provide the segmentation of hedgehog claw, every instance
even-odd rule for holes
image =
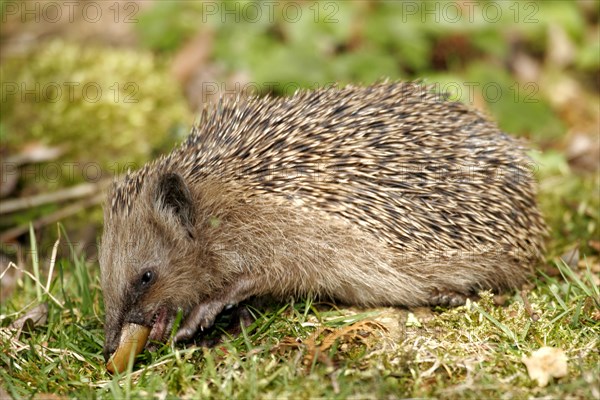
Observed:
[[[452,307],[457,307],[465,304],[467,297],[465,294],[444,289],[440,290],[435,288],[431,293],[431,298],[430,296],[429,302],[431,306]]]
[[[199,304],[194,307],[185,318],[174,338],[175,342],[187,341],[193,338],[198,332],[204,332],[204,328],[209,328],[213,325],[216,318],[221,311],[228,305],[233,303],[237,303],[251,296],[252,294],[252,282],[248,279],[241,279],[223,291],[228,295]]]

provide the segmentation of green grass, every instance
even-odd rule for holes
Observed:
[[[586,2],[520,2],[520,23],[515,25],[515,2],[500,2],[504,18],[495,24],[449,25],[422,21],[423,14],[406,15],[400,2],[386,1],[368,7],[366,2],[340,2],[335,17],[341,24],[325,23],[332,2],[322,2],[319,20],[313,24],[311,2],[304,2],[303,20],[293,24],[278,20],[267,23],[217,21],[218,14],[200,26],[215,31],[209,73],[217,60],[215,82],[227,82],[240,74],[253,83],[277,82],[273,93],[284,94],[300,86],[338,82],[369,82],[385,76],[394,79],[424,79],[429,83],[495,83],[505,95],[485,108],[506,132],[531,139],[533,147],[543,150],[533,154],[540,183],[539,202],[550,227],[546,265],[542,265],[528,293],[511,293],[502,307],[487,293],[480,300],[455,309],[368,309],[340,308],[307,300],[276,304],[252,310],[258,319],[239,336],[227,338],[214,348],[161,346],[158,350],[141,354],[128,372],[114,377],[107,373],[102,355],[104,314],[97,262],[90,262],[74,245],[65,253],[36,253],[48,243],[68,243],[64,231],[36,236],[30,231],[30,247],[21,267],[25,270],[11,297],[0,303],[0,388],[15,398],[46,398],[57,395],[72,398],[314,398],[600,399],[600,296],[599,291],[600,173],[572,171],[567,150],[575,132],[596,133],[598,101],[597,11],[583,12]],[[52,82],[72,70],[89,72],[100,81],[140,82],[141,98],[164,104],[164,90],[152,91],[165,82],[158,55],[176,54],[198,31],[202,2],[161,2],[136,14],[140,43],[156,53],[136,50],[136,56],[106,48],[80,55],[80,44],[56,42],[32,55],[39,62],[22,65],[16,59],[5,65],[18,81]],[[150,150],[142,136],[135,136],[134,146],[114,141],[106,132],[137,132],[156,133],[186,106],[176,93],[167,91],[174,104],[170,114],[159,107],[135,107],[136,115],[125,103],[99,103],[92,111],[82,102],[71,104],[82,123],[70,123],[62,109],[50,113],[63,103],[19,102],[0,124],[2,144],[15,142],[16,153],[20,152],[28,135],[48,137],[48,123],[22,136],[19,132],[39,120],[30,115],[48,116],[62,138],[77,145],[76,160],[91,151],[94,159],[116,161],[114,151],[129,158]],[[569,359],[568,375],[541,388],[530,379],[522,358],[545,345],[563,349]],[[577,56],[572,64],[560,68],[548,54],[553,39],[546,34],[559,26],[565,30]],[[7,327],[43,301],[48,304],[48,321],[20,334]],[[532,83],[505,70],[514,53],[523,53],[539,68],[540,78]],[[57,209],[54,204],[3,217],[1,226],[15,226]],[[575,100],[564,106],[549,99],[565,88],[563,82],[577,82]],[[558,257],[576,247],[580,254],[576,269],[565,265]],[[435,54],[448,48],[447,67],[434,66]],[[133,69],[113,71],[122,56]],[[20,184],[31,193],[37,193],[29,180]],[[147,111],[153,118],[130,118]],[[539,23],[526,23],[529,11]],[[98,146],[98,134],[111,146]],[[482,4],[475,4],[476,15],[481,16]],[[227,315],[218,322],[221,329],[227,324]],[[67,50],[69,58],[52,56]]]
[[[0,384],[14,398],[43,397],[50,393],[76,398],[141,398],[164,395],[206,398],[346,398],[350,396],[372,398],[432,397],[443,398],[527,398],[534,397],[565,398],[593,398],[598,396],[598,375],[600,336],[600,292],[589,262],[584,270],[574,271],[562,262],[555,263],[561,275],[549,277],[540,272],[534,288],[527,294],[532,309],[540,318],[533,322],[520,294],[513,295],[503,307],[495,305],[491,294],[482,293],[481,300],[450,310],[416,309],[410,317],[408,310],[390,309],[360,310],[304,301],[251,310],[258,319],[240,335],[228,338],[213,348],[164,346],[155,352],[139,355],[135,366],[119,377],[107,374],[101,353],[103,340],[103,311],[97,264],[87,265],[82,254],[71,248],[71,257],[57,259],[48,294],[45,279],[37,273],[24,276],[13,296],[1,307]],[[569,375],[540,389],[529,377],[521,359],[543,345],[563,348],[569,359]],[[17,338],[7,325],[39,302],[38,296],[49,305],[48,322]],[[212,335],[222,335],[218,329]]]

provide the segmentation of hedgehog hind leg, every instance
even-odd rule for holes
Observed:
[[[527,260],[517,260],[510,257],[500,257],[492,253],[483,253],[466,257],[459,254],[455,257],[446,259],[422,260],[415,260],[402,265],[402,271],[412,276],[413,284],[423,290],[419,297],[421,304],[427,306],[456,307],[465,304],[467,299],[477,300],[480,291],[491,291],[495,293],[502,293],[519,287],[526,281],[530,269]]]
[[[472,297],[472,296],[459,292],[446,289],[440,289],[436,288],[430,291],[429,300],[429,306],[433,307],[437,306],[444,307],[457,307],[465,304],[467,299]]]

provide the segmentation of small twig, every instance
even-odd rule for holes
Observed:
[[[111,180],[103,180],[96,183],[87,183],[49,193],[21,198],[2,201],[0,208],[0,214],[7,214],[26,209],[39,206],[50,203],[62,202],[67,200],[84,198],[102,191],[106,187],[113,181]]]
[[[14,268],[22,272],[28,276],[34,281],[37,286],[38,284],[42,291],[48,295],[50,299],[52,299],[60,308],[64,308],[63,304],[51,294],[35,276],[30,272],[17,266],[17,265],[11,262],[10,261],[7,269],[10,268]]]
[[[6,157],[2,163],[3,166],[12,164],[17,166],[21,166],[27,164],[47,162],[55,160],[64,153],[66,149],[64,146],[58,147],[48,147],[41,145],[42,146],[29,147],[28,150],[22,152],[22,153]]]
[[[96,195],[72,204],[53,213],[42,217],[33,222],[33,226],[35,230],[52,223],[57,222],[65,218],[75,214],[84,209],[100,203],[103,198],[103,194],[96,194]],[[29,224],[25,224],[8,230],[0,234],[0,241],[5,243],[18,237],[25,233],[29,230]]]
[[[521,290],[520,294],[524,304],[525,309],[529,315],[532,321],[534,321],[534,322],[539,320],[539,316],[533,309],[528,299],[527,294],[528,296],[528,291],[526,290]]]

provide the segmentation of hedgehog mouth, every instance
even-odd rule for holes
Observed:
[[[169,330],[171,324],[172,326],[172,318],[169,317],[168,309],[164,306],[158,308],[152,319],[151,327],[152,326],[149,336],[148,340],[149,339],[148,343],[153,342],[164,342],[166,338],[167,333]]]

